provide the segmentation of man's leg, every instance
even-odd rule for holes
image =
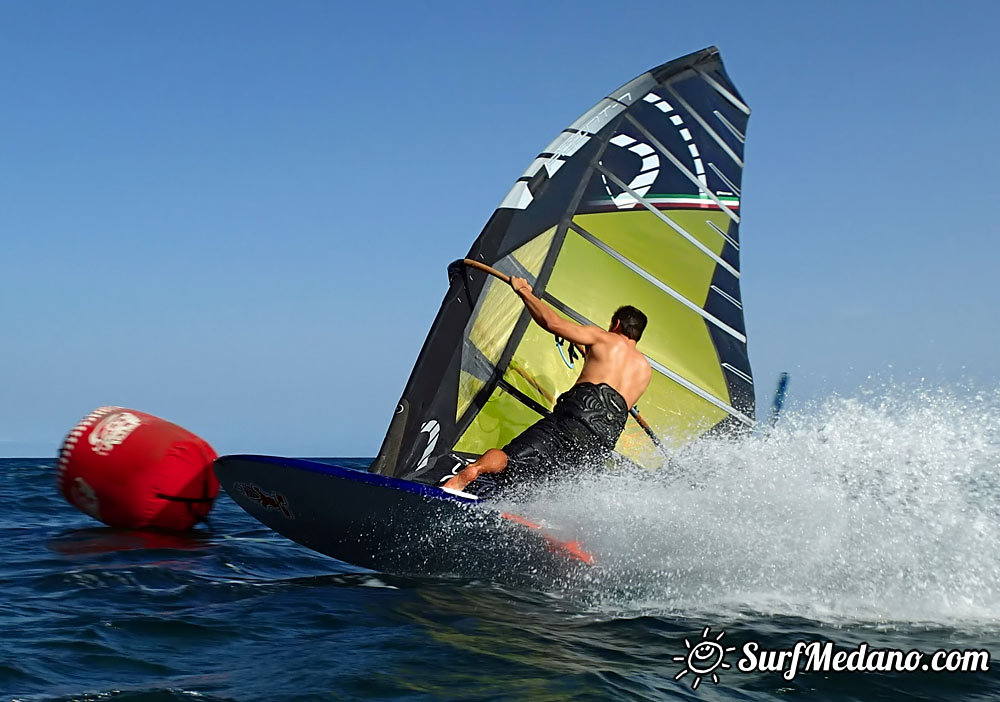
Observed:
[[[501,449],[490,449],[474,462],[443,484],[442,487],[461,491],[481,474],[488,473],[499,473],[507,466],[508,456]]]

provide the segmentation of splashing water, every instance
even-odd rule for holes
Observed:
[[[806,411],[786,415],[776,428],[740,440],[714,439],[697,442],[672,457],[672,469],[644,476],[594,475],[573,481],[572,489],[548,490],[517,506],[521,513],[547,520],[578,536],[602,563],[590,593],[603,608],[630,611],[764,612],[834,621],[916,622],[996,626],[1000,619],[1000,393],[961,395],[948,389],[850,399],[835,397]]]

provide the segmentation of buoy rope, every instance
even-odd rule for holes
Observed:
[[[190,515],[195,519],[195,523],[202,523],[209,524],[208,513],[217,498],[208,496],[210,491],[208,473],[206,470],[203,478],[202,490],[203,496],[199,498],[195,497],[185,497],[157,492],[155,495],[158,498],[169,501],[184,503]],[[195,505],[204,504],[209,503],[209,509],[202,514],[194,510]]]

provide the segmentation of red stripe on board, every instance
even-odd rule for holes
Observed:
[[[547,534],[543,531],[541,526],[519,516],[505,512],[501,514],[502,517],[533,529],[539,530],[548,543],[550,550],[557,552],[561,552],[569,556],[589,565],[593,565],[595,561],[593,555],[583,549],[582,545],[577,541],[562,541]]]

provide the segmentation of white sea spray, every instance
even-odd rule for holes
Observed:
[[[561,532],[578,538],[598,559],[590,594],[598,606],[624,612],[758,612],[832,620],[897,621],[945,624],[963,621],[1000,626],[1000,392],[916,389],[836,397],[784,416],[775,428],[740,439],[715,438],[700,441],[672,455],[670,469],[647,475],[608,473],[590,475],[539,493],[515,506],[520,514],[558,525]]]

